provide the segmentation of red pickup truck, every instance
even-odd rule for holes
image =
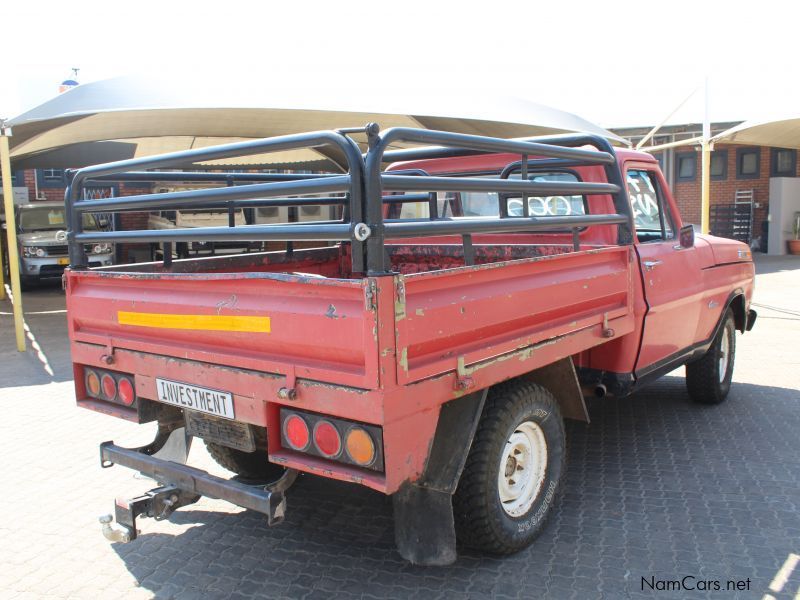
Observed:
[[[540,531],[558,495],[567,459],[563,418],[589,421],[584,397],[626,395],[685,363],[688,394],[696,403],[719,404],[730,391],[736,336],[752,328],[756,316],[750,307],[755,272],[748,247],[735,241],[699,235],[683,222],[656,161],[649,154],[612,148],[603,138],[579,134],[517,141],[396,127],[382,132],[373,123],[360,130],[313,132],[95,166],[72,172],[67,196],[71,266],[65,274],[69,326],[78,405],[138,423],[159,423],[154,442],[139,449],[101,443],[101,465],[121,464],[151,476],[161,485],[143,496],[116,502],[116,515],[103,518],[105,536],[120,542],[136,538],[136,516],[163,517],[206,494],[265,514],[270,525],[280,521],[286,509],[286,491],[299,472],[351,482],[393,496],[398,552],[416,564],[447,564],[456,558],[456,542],[492,553],[511,553],[529,545]],[[192,177],[169,169],[218,158],[311,148],[340,164],[342,173],[307,175],[246,174],[240,186],[97,200],[82,200],[81,189],[89,180]],[[81,231],[82,214],[95,212],[320,205],[342,206],[335,221],[115,232]],[[279,251],[170,261],[88,269],[85,243],[241,241],[283,242]],[[202,437],[213,459],[239,475],[226,480],[185,464],[190,441]]]

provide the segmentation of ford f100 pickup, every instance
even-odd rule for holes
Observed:
[[[382,131],[373,123],[360,130],[312,132],[99,165],[72,172],[67,197],[71,265],[65,275],[77,405],[137,423],[157,422],[155,441],[139,449],[101,443],[102,466],[124,465],[154,478],[160,485],[141,497],[117,502],[115,517],[104,518],[104,533],[117,542],[137,537],[136,516],[162,518],[206,494],[265,514],[268,524],[278,523],[286,512],[286,492],[299,473],[365,485],[393,498],[398,552],[416,564],[447,564],[456,558],[456,542],[498,555],[516,552],[533,542],[558,498],[567,461],[564,419],[589,420],[584,398],[627,395],[683,364],[689,398],[705,405],[724,401],[731,386],[737,335],[752,328],[756,314],[750,308],[755,268],[747,245],[697,233],[683,222],[656,160],[645,153],[612,148],[604,138],[581,134],[514,140],[401,128]],[[251,174],[244,185],[94,200],[81,199],[86,182],[162,176],[188,163],[311,147],[340,164],[341,173]],[[142,210],[223,209],[340,205],[340,219],[282,224],[259,224],[106,232],[82,230],[82,215]],[[280,250],[89,269],[86,244],[226,242],[281,242]],[[185,464],[191,439],[202,438],[214,460],[239,476],[227,480]]]

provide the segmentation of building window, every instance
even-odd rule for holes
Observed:
[[[796,150],[779,148],[771,148],[771,163],[770,172],[771,176],[776,177],[785,176],[794,177],[796,174],[797,154]]]
[[[675,155],[676,173],[676,180],[680,182],[690,181],[694,181],[696,177],[696,171],[697,159],[695,151],[690,153],[680,153]]]
[[[725,180],[727,177],[728,155],[727,150],[716,150],[711,153],[710,170],[710,175],[712,180]]]
[[[741,148],[737,150],[737,179],[758,179],[760,176],[760,148]]]
[[[11,180],[12,186],[20,186],[24,185],[24,171],[12,171],[12,175]],[[2,177],[2,173],[0,173],[0,186],[2,186],[3,179]]]
[[[65,187],[66,183],[63,169],[38,169],[36,173],[39,187]]]

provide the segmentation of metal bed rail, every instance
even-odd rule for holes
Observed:
[[[541,137],[524,140],[511,140],[420,129],[394,128],[381,132],[375,123],[357,131],[367,134],[368,151],[364,155],[350,135],[357,130],[313,132],[218,146],[89,167],[73,172],[66,192],[71,268],[86,268],[84,244],[107,242],[172,242],[286,241],[288,252],[293,241],[348,242],[352,247],[352,272],[374,275],[390,274],[385,239],[451,235],[461,235],[466,257],[473,256],[471,234],[571,230],[575,249],[579,249],[581,229],[597,225],[617,225],[617,244],[632,244],[632,215],[614,150],[605,138],[582,134]],[[228,227],[100,232],[81,231],[82,213],[193,209],[228,209],[274,206],[296,206],[343,205],[342,220],[271,224],[238,225],[230,218]],[[346,174],[208,173],[177,171],[149,171],[222,158],[321,146],[333,147],[346,157]],[[387,162],[468,156],[490,153],[518,154],[521,179],[508,179],[508,168],[496,178],[432,176],[420,169],[382,171]],[[88,182],[97,181],[172,181],[228,184],[220,187],[92,200],[82,200],[82,189]],[[527,198],[546,195],[611,195],[615,213],[541,217],[529,215]],[[498,198],[498,216],[450,218],[438,215],[438,192],[495,192]],[[606,173],[604,182],[529,181],[528,175],[531,170],[598,165]],[[428,220],[390,219],[386,205],[428,203]],[[507,203],[510,193],[523,196],[523,216],[508,216]],[[417,144],[419,148],[390,150],[396,144]]]

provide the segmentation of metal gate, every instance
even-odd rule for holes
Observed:
[[[750,244],[752,237],[754,198],[754,190],[736,190],[734,203],[711,205],[710,210],[710,226],[712,235],[738,240]]]

